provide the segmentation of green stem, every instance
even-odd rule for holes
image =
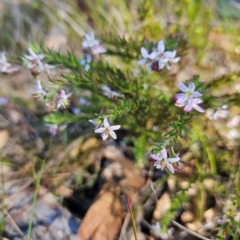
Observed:
[[[211,174],[215,175],[216,173],[216,163],[215,158],[208,144],[207,139],[203,136],[205,135],[201,134],[201,131],[197,125],[198,124],[191,123],[193,124],[191,124],[193,128],[197,134],[202,144],[204,152],[205,152],[208,158],[210,165]]]
[[[2,200],[1,198],[2,202],[1,210],[2,214],[2,218],[0,220],[0,234],[1,236],[4,230],[4,222],[5,206],[5,195],[4,182],[3,167],[3,159],[1,159],[2,173],[1,177],[2,179]]]
[[[136,225],[135,227],[135,222],[131,206],[131,203],[129,198],[127,198],[127,202],[131,217],[131,220],[134,233],[135,239],[136,240],[138,240],[137,236]]]
[[[37,175],[35,182],[36,184],[36,189],[34,193],[34,195],[32,207],[29,223],[27,237],[28,240],[30,240],[31,233],[33,220],[34,216],[36,203],[39,190],[40,186],[40,183],[43,171],[45,165],[45,161],[42,161],[40,172],[38,177]]]

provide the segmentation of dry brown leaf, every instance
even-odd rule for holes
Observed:
[[[158,220],[162,218],[165,213],[170,209],[171,205],[171,201],[170,196],[168,192],[165,192],[159,200],[158,200],[156,208],[154,211],[153,215],[154,219]]]
[[[0,150],[4,147],[7,142],[9,138],[9,134],[7,130],[2,130],[4,131],[0,131]]]
[[[78,231],[78,234],[81,240],[89,240],[87,239],[96,240],[102,239],[107,240],[113,240],[119,232],[123,220],[126,213],[125,213],[119,198],[119,191],[116,186],[105,186],[106,189],[101,191],[100,195],[98,199],[90,208],[84,218]]]

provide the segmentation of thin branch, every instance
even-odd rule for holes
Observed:
[[[172,221],[173,225],[174,225],[183,230],[194,236],[204,240],[211,240],[208,238],[206,238],[200,235],[201,234],[197,234],[197,233],[192,231],[185,227],[173,220]]]
[[[5,212],[7,216],[8,216],[12,223],[14,227],[24,239],[24,240],[28,240],[27,239],[22,232],[12,217],[5,208],[4,210]]]

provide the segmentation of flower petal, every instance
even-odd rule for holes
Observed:
[[[159,59],[158,64],[159,69],[163,69],[165,65],[165,63],[160,60]]]
[[[194,102],[192,107],[199,112],[205,112],[205,110],[195,103]]]
[[[171,171],[170,172],[174,173],[174,169],[172,165],[168,163],[166,164],[167,168]]]
[[[203,96],[202,95],[202,94],[196,91],[193,91],[192,94],[193,97],[196,98]]]
[[[182,103],[186,101],[188,97],[187,97],[185,93],[178,93],[180,94],[176,94],[174,97],[174,102],[177,103]]]
[[[120,129],[121,125],[113,125],[115,126],[110,126],[109,129],[112,130],[116,130]]]
[[[138,65],[142,65],[146,64],[147,59],[140,59],[137,63]]]
[[[178,162],[180,159],[180,157],[175,157],[177,158],[168,158],[167,161],[171,163]]]
[[[28,48],[28,50],[31,56],[35,58],[37,58],[37,56],[35,52],[30,48]]]
[[[111,136],[113,139],[117,139],[117,136],[115,132],[111,130],[109,132]]]
[[[192,99],[188,99],[187,104],[184,109],[185,112],[190,112],[192,110],[193,106],[193,99],[191,98]]]
[[[104,123],[104,127],[107,128],[110,126],[110,125],[107,118],[104,118],[104,122],[102,123]]]
[[[195,89],[195,85],[192,81],[188,86],[188,88],[192,93]]]
[[[186,85],[182,83],[178,83],[178,85],[179,89],[183,92],[185,92],[189,91],[189,89]]]
[[[175,51],[168,51],[164,52],[164,57],[169,58],[167,59],[171,60],[175,57],[176,53],[176,49]]]
[[[34,58],[33,57],[28,55],[24,55],[24,56],[27,60],[32,61]]]
[[[161,150],[161,154],[162,158],[166,159],[167,157],[167,152],[165,148]]]
[[[153,53],[149,54],[148,58],[152,60],[157,58],[158,54],[157,52],[151,52]]]
[[[172,65],[169,65],[167,62],[166,67],[169,71],[172,67]]]
[[[148,58],[149,53],[148,52],[146,49],[147,48],[141,47],[141,53],[144,58]]]
[[[159,53],[163,53],[165,49],[164,42],[165,41],[159,41],[158,46],[158,51]]]
[[[148,63],[150,64],[146,64],[146,67],[148,72],[152,72],[152,63]]]
[[[159,161],[163,158],[160,156],[158,156],[154,154],[149,154],[150,158],[154,159],[153,160]]]
[[[109,135],[104,132],[101,134],[103,141],[105,141],[107,139]]]
[[[176,63],[180,61],[178,60],[182,59],[179,57],[177,57],[171,60],[172,63]]]
[[[104,132],[106,128],[104,127],[102,127],[97,129],[93,132],[98,133],[103,133]]]

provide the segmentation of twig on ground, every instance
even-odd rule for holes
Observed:
[[[14,227],[17,231],[18,233],[19,231],[19,233],[23,238],[24,240],[28,240],[27,239],[22,232],[12,217],[5,208],[4,210],[5,212],[7,216],[8,216],[12,223]]]
[[[201,235],[196,233],[197,232],[192,231],[185,227],[173,220],[172,221],[173,225],[174,225],[183,230],[187,232],[192,235],[204,240],[211,240],[208,238],[206,238],[202,236]]]

